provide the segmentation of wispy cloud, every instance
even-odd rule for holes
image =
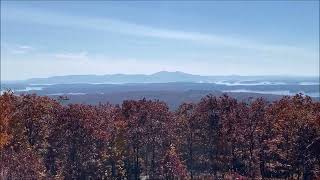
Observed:
[[[30,46],[24,45],[20,45],[22,46],[18,46],[18,48],[26,50],[33,50],[34,48]]]
[[[60,53],[52,54],[52,56],[60,60],[87,60],[88,58],[88,53],[86,52],[78,52],[76,53]]]
[[[100,74],[126,72],[135,73],[151,73],[162,70],[177,71],[175,70],[198,74],[226,75],[231,74],[251,75],[280,74],[290,74],[319,75],[318,61],[319,56],[317,47],[297,47],[292,45],[267,43],[253,40],[243,36],[236,37],[211,33],[191,32],[185,29],[178,30],[155,27],[128,22],[107,18],[87,17],[75,16],[50,12],[44,12],[37,9],[7,8],[1,9],[1,23],[6,23],[6,21],[10,21],[24,24],[28,23],[42,25],[47,25],[58,30],[65,28],[80,29],[89,31],[85,34],[89,36],[93,33],[95,33],[107,36],[109,32],[132,36],[141,43],[148,42],[156,43],[160,42],[159,48],[156,49],[156,53],[144,51],[139,53],[124,50],[123,53],[116,52],[112,52],[114,49],[107,47],[106,51],[102,51],[90,46],[94,43],[80,44],[80,48],[71,43],[66,46],[54,44],[49,44],[47,49],[43,43],[36,46],[34,42],[27,45],[20,45],[26,42],[16,45],[1,43],[1,48],[5,47],[5,51],[10,53],[3,53],[4,75],[7,77],[28,77],[47,76],[69,74]],[[174,43],[169,48],[163,42]],[[165,50],[176,47],[174,53]],[[160,45],[164,45],[167,49],[163,49]],[[144,46],[150,47],[150,44],[144,44]],[[14,54],[23,54],[23,56],[13,55]],[[179,49],[181,44],[183,50]],[[199,47],[204,48],[199,51]],[[50,37],[47,42],[50,43]],[[60,42],[65,41],[62,38]]]
[[[191,32],[180,30],[173,30],[162,28],[157,28],[145,25],[141,25],[129,22],[106,18],[86,17],[75,16],[64,14],[60,14],[52,12],[42,12],[41,10],[29,9],[18,9],[6,8],[5,16],[2,16],[2,19],[27,21],[35,23],[57,26],[74,27],[121,33],[136,36],[148,37],[175,40],[188,41],[192,42],[218,46],[223,46],[241,49],[245,49],[257,51],[262,53],[285,54],[291,53],[293,56],[310,57],[314,56],[314,50],[307,49],[288,45],[268,44],[254,41],[243,38],[235,38],[226,35],[210,34],[195,32]]]
[[[15,46],[10,48],[10,52],[13,54],[24,54],[34,50],[34,48],[30,46],[24,45],[17,45],[19,46]]]

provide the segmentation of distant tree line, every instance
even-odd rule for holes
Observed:
[[[225,95],[221,97],[206,96],[198,103],[183,103],[176,112],[170,112],[165,102],[142,99],[137,101],[131,100],[124,101],[121,105],[101,104],[96,106],[80,104],[61,105],[60,101],[34,95],[16,95],[7,92],[0,96],[0,179],[156,179],[266,179],[270,178],[299,179],[320,179],[320,154],[319,150],[320,124],[320,103],[312,101],[310,97],[306,97],[300,94],[293,97],[285,97],[278,101],[269,103],[262,99],[256,99],[246,103],[238,101]]]

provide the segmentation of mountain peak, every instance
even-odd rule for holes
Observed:
[[[189,74],[179,71],[160,71],[158,72],[157,72],[151,75],[187,75]]]

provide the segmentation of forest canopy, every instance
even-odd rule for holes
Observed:
[[[44,96],[30,95],[16,95],[10,92],[6,92],[0,96],[0,179],[230,179],[234,178],[247,179],[272,178],[313,179],[320,178],[320,154],[319,150],[320,124],[320,103],[313,101],[310,97],[299,94],[291,97],[287,96],[278,101],[267,102],[263,99],[253,99],[248,102],[241,102],[226,95],[219,97],[209,95],[205,97],[198,103],[184,103],[174,112],[170,111],[166,103],[156,100],[126,100],[120,105],[105,104],[95,105],[76,104],[62,105],[64,99],[56,100]]]

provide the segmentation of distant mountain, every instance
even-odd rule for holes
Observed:
[[[46,78],[35,78],[26,80],[25,83],[38,84],[63,84],[84,83],[108,83],[112,84],[135,83],[154,83],[177,82],[194,82],[202,78],[200,77],[202,76],[188,74],[181,72],[172,72],[162,71],[150,75],[138,74],[121,74],[99,75],[75,75],[57,76]]]
[[[89,83],[93,83],[100,84],[98,83],[113,84],[138,83],[158,83],[181,82],[206,83],[227,82],[232,83],[242,81],[240,82],[252,83],[264,81],[273,82],[283,82],[291,84],[294,84],[302,82],[319,82],[317,77],[303,77],[281,76],[238,76],[234,75],[228,76],[207,76],[195,75],[177,71],[175,72],[161,71],[150,75],[140,74],[121,74],[99,75],[76,75],[56,76],[45,78],[34,78],[19,82],[19,83],[32,84],[66,84]]]

